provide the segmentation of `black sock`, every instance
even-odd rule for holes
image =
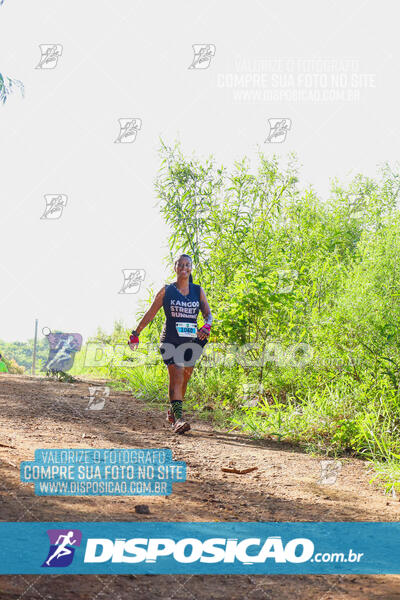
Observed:
[[[180,419],[182,416],[182,400],[174,400],[171,402],[171,406],[172,412],[176,420]]]

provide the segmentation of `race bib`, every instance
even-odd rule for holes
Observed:
[[[197,328],[195,324],[193,323],[181,322],[177,322],[176,325],[177,332],[179,336],[184,337],[189,337],[196,338],[197,336]]]

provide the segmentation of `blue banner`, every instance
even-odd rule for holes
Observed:
[[[92,449],[73,448],[69,449],[35,449],[35,461],[21,461],[20,476],[22,482],[34,483],[35,496],[127,496],[140,495],[144,496],[167,495],[172,494],[172,482],[186,481],[186,464],[182,461],[174,461],[171,449]]]
[[[175,574],[179,573],[194,574],[400,574],[400,523],[331,523],[292,523],[166,522],[34,522],[2,522],[0,526],[0,574]]]

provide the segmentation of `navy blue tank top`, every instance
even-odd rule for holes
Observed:
[[[184,296],[178,290],[175,283],[173,283],[165,286],[165,294],[163,302],[163,307],[166,318],[161,335],[160,341],[178,344],[198,341],[202,345],[202,341],[197,338],[197,319],[200,308],[200,285],[189,283],[189,293]]]

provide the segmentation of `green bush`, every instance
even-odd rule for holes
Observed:
[[[269,436],[298,443],[311,450],[336,455],[351,453],[375,461],[379,475],[387,483],[393,479],[400,455],[399,433],[400,335],[400,213],[397,205],[400,187],[400,174],[386,164],[380,167],[376,180],[358,175],[345,187],[334,179],[328,201],[322,201],[311,188],[301,190],[295,156],[289,156],[286,168],[281,168],[276,157],[266,158],[261,152],[256,170],[252,170],[247,159],[236,163],[231,171],[216,164],[213,157],[203,160],[185,157],[179,145],[169,146],[162,141],[160,171],[155,184],[161,213],[170,228],[169,259],[184,251],[193,257],[193,277],[206,291],[214,319],[211,341],[241,346],[248,344],[248,357],[261,363],[246,364],[242,359],[231,366],[197,367],[187,392],[187,406],[201,414],[213,415],[216,421],[250,432],[255,436]],[[150,401],[165,402],[167,397],[167,373],[162,363],[149,367],[122,368],[111,361],[104,372]],[[163,315],[159,313],[155,321],[141,336],[141,341],[158,341]],[[245,401],[244,387],[249,384],[261,388],[250,403]],[[120,323],[111,336],[101,335],[112,343],[124,329]],[[140,311],[139,318],[148,307],[147,302]]]

